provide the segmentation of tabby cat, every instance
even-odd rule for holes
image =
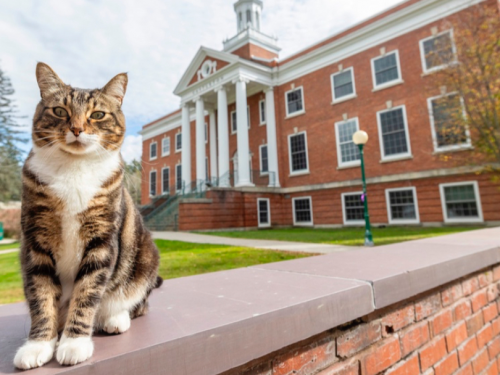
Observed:
[[[62,332],[57,348],[56,359],[62,365],[74,365],[88,359],[93,353],[92,330],[102,330],[110,334],[126,332],[130,326],[130,320],[146,313],[148,295],[163,281],[157,275],[159,260],[158,252],[128,192],[123,186],[123,162],[120,151],[125,132],[125,120],[121,107],[128,81],[127,74],[118,74],[101,89],[88,90],[75,88],[65,84],[47,64],[38,63],[35,74],[42,95],[34,116],[32,134],[33,148],[26,161],[23,170],[21,262],[25,294],[31,317],[31,327],[28,340],[18,351],[14,359],[15,366],[21,369],[30,369],[47,363],[53,356],[60,332]]]

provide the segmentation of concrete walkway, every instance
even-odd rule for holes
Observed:
[[[0,245],[8,244],[12,244],[13,243],[18,242],[18,240],[12,239],[3,238],[5,239],[1,240],[0,241]]]
[[[0,255],[16,252],[20,251],[19,250],[19,248],[14,248],[16,249],[10,249],[2,250],[0,251]]]
[[[357,249],[361,249],[361,247],[335,245],[281,241],[273,240],[246,239],[225,237],[216,236],[192,233],[188,232],[166,232],[152,232],[153,238],[158,239],[172,240],[186,242],[209,244],[227,245],[272,250],[286,251],[306,253],[325,254],[345,251]]]

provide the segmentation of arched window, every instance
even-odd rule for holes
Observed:
[[[241,29],[242,27],[242,12],[239,12],[238,23],[238,28]]]
[[[247,10],[246,13],[246,18],[247,24],[249,23],[253,23],[252,22],[251,10]]]
[[[259,14],[256,10],[255,14],[256,26],[257,30],[261,31],[260,30],[260,19]]]

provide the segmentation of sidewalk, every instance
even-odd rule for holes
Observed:
[[[195,243],[212,244],[227,245],[272,250],[286,251],[306,253],[326,254],[351,250],[359,249],[362,247],[323,244],[294,242],[271,240],[242,239],[199,234],[187,232],[152,232],[153,239],[161,239]]]

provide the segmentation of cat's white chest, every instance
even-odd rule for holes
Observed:
[[[87,209],[89,203],[99,190],[105,181],[109,179],[120,166],[120,157],[118,152],[111,154],[105,158],[69,158],[65,155],[57,152],[49,157],[45,155],[44,150],[38,149],[30,160],[29,167],[38,177],[42,181],[48,185],[50,189],[63,203],[63,209],[59,213],[61,217],[61,247],[56,252],[56,270],[62,285],[63,293],[61,304],[65,303],[70,297],[72,292],[76,275],[83,255],[84,245],[79,234],[81,226],[81,221],[78,215]]]

